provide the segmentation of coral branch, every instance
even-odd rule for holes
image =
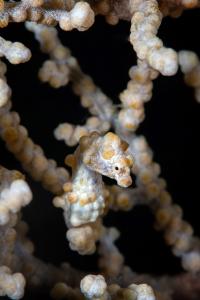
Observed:
[[[131,31],[130,40],[136,52],[139,59],[143,60],[145,59],[151,67],[166,76],[174,75],[177,71],[178,65],[178,60],[177,55],[175,51],[171,49],[164,48],[162,42],[156,35],[162,19],[162,15],[159,9],[158,4],[156,0],[150,0],[146,1],[140,0],[131,0],[130,3],[130,8],[133,13],[131,21]]]
[[[27,62],[31,57],[31,53],[29,49],[25,47],[22,43],[16,42],[13,43],[9,41],[7,41],[1,37],[0,38],[0,57],[1,57],[5,56],[11,64],[18,64]]]
[[[77,2],[74,6],[69,12],[61,9],[55,9],[48,5],[47,4],[47,8],[42,6],[44,1],[38,0],[24,0],[20,2],[13,2],[5,3],[4,10],[0,11],[0,27],[6,27],[9,22],[20,22],[31,21],[45,24],[50,25],[56,25],[58,22],[62,29],[67,31],[71,30],[75,28],[81,31],[86,30],[93,25],[94,21],[94,13],[89,4],[83,1]]]

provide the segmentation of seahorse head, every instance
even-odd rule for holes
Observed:
[[[86,166],[95,171],[110,178],[115,179],[119,185],[123,187],[127,187],[131,185],[132,181],[130,174],[130,169],[133,164],[133,159],[131,155],[127,153],[128,144],[124,141],[119,138],[115,133],[109,132],[105,136],[100,136],[98,132],[93,132],[88,136],[82,137],[80,141],[80,148],[83,154],[83,161]]]

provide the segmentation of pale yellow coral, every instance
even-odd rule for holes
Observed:
[[[0,27],[6,27],[10,21],[20,22],[29,21],[37,22],[39,21],[47,25],[54,25],[58,23],[62,29],[67,31],[75,28],[81,31],[86,30],[93,25],[94,21],[94,13],[90,6],[87,2],[81,1],[77,2],[72,8],[69,4],[70,11],[63,9],[56,9],[55,3],[47,2],[47,6],[45,3],[47,1],[40,0],[25,0],[18,2],[8,3],[4,8],[4,14],[0,12]]]
[[[162,19],[162,15],[159,9],[157,0],[150,0],[146,1],[140,0],[131,0],[130,3],[130,9],[132,13],[131,26],[130,42],[131,42],[137,54],[138,58],[142,60],[146,60],[149,65],[154,69],[166,76],[172,75],[177,72],[178,64],[178,58],[176,52],[172,49],[168,49],[164,47],[162,42],[156,35]]]
[[[17,158],[22,162],[24,168],[37,180],[41,180],[46,188],[57,194],[61,193],[63,184],[68,180],[68,175],[67,171],[63,168],[58,168],[56,162],[52,160],[47,159],[44,154],[43,150],[39,146],[34,144],[32,140],[28,136],[28,132],[24,127],[19,124],[20,120],[17,113],[11,112],[9,111],[9,104],[5,107],[0,108],[0,135],[5,141],[9,150],[14,153]]]
[[[7,296],[15,300],[19,299],[23,297],[25,284],[25,280],[22,274],[19,273],[11,274],[11,272],[9,268],[5,266],[1,266],[0,269],[0,296]]]

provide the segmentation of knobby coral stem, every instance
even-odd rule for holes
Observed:
[[[0,11],[0,27],[6,27],[9,22],[20,22],[31,21],[55,26],[58,22],[62,29],[67,31],[71,30],[75,28],[81,31],[86,30],[93,25],[94,21],[94,13],[90,6],[87,2],[82,1],[75,3],[70,11],[66,11],[63,9],[52,9],[49,2],[48,8],[42,7],[43,1],[37,1],[23,0],[25,1],[17,2],[5,3],[4,9]],[[52,1],[53,8],[54,6]]]

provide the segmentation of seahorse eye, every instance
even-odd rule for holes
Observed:
[[[115,166],[115,170],[118,171],[119,169],[119,167],[117,166]]]

